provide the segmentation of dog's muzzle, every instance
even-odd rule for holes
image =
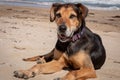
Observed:
[[[60,25],[59,28],[59,32],[61,33],[65,33],[67,29],[68,28],[64,25]]]
[[[58,29],[58,39],[62,42],[66,42],[70,40],[71,39],[70,34],[68,37],[67,33],[67,29],[66,25],[60,25]]]

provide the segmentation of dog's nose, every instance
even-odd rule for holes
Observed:
[[[65,32],[67,29],[68,28],[64,25],[60,25],[62,26],[59,26],[59,31],[61,32]]]

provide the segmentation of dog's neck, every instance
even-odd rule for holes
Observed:
[[[83,34],[85,29],[84,30],[85,26],[85,22],[83,18],[81,26],[79,28],[74,34],[71,39],[72,42],[74,42],[79,39],[80,39]]]
[[[84,32],[84,26],[82,29],[77,32],[72,36],[71,41],[74,42],[79,39],[80,39]]]

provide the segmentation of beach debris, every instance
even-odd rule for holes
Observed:
[[[10,28],[15,29],[19,29],[19,28],[12,26],[14,27],[10,27]]]
[[[25,48],[14,46],[15,49],[21,50],[25,50],[27,48]]]
[[[0,28],[0,32],[5,33],[6,33],[6,31],[1,29]]]
[[[89,22],[93,22],[97,23],[99,21],[95,20],[86,20]]]
[[[26,35],[31,35],[31,33],[26,33]]]
[[[116,63],[120,64],[120,61],[113,61],[113,63]]]
[[[15,43],[20,43],[21,41],[22,40],[16,41],[18,40],[14,40]]]
[[[30,12],[27,10],[24,10],[20,11],[25,13],[26,12]]]
[[[8,8],[7,10],[14,10],[12,8]]]
[[[2,22],[5,23],[9,23],[11,22],[5,21]]]
[[[94,16],[95,14],[91,12],[90,14],[89,12],[89,15]]]
[[[49,30],[49,32],[52,32],[52,30]]]
[[[112,18],[120,18],[120,15],[115,15],[117,16],[112,16]]]
[[[115,19],[107,19],[110,21],[115,21]]]
[[[1,65],[3,65],[7,63],[3,62],[1,63],[0,64]]]
[[[44,45],[47,43],[43,42],[43,46]]]

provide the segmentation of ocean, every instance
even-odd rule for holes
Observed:
[[[57,3],[55,2],[62,3],[70,3],[68,2],[75,3],[79,3],[77,2],[82,3],[88,7],[88,8],[93,9],[100,9],[104,10],[102,9],[111,10],[120,10],[120,0],[0,0],[0,4],[14,5],[19,6],[27,6],[38,7],[42,7],[49,8],[52,4],[53,3]]]

